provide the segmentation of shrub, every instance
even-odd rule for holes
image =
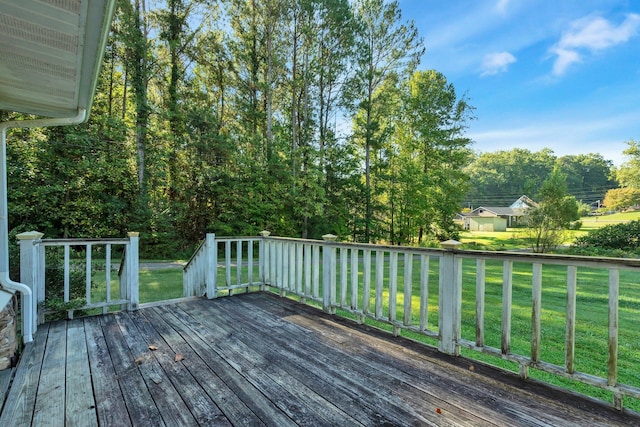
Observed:
[[[596,230],[592,231],[587,235],[579,237],[575,242],[575,245],[582,248],[593,248],[616,249],[627,251],[632,251],[640,249],[640,220],[630,221],[630,222],[611,225],[606,226]]]

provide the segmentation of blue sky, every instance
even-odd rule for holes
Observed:
[[[405,20],[414,19],[427,48],[419,68],[439,70],[453,83],[458,94],[466,93],[476,110],[477,119],[471,122],[466,135],[475,141],[473,148],[481,152],[525,148],[534,151],[549,147],[557,155],[599,153],[617,165],[625,160],[621,152],[627,147],[624,141],[640,140],[640,1],[632,0],[399,0]]]

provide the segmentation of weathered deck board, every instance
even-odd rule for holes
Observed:
[[[451,358],[403,338],[395,338],[378,330],[326,315],[314,309],[264,292],[211,300],[199,300],[41,326],[33,344],[27,345],[0,415],[0,426],[56,425],[145,426],[179,425],[352,426],[362,425],[493,426],[606,426],[640,425],[640,417],[536,384],[460,358]]]
[[[68,323],[67,334],[66,365],[66,375],[65,384],[73,384],[73,387],[66,387],[65,406],[66,415],[65,419],[67,427],[77,426],[80,427],[87,427],[98,426],[96,408],[91,381],[91,377],[87,355],[87,346],[85,334],[84,324],[79,322]]]

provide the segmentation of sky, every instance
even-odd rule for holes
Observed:
[[[479,152],[491,152],[521,148],[537,151],[549,147],[557,156],[598,153],[618,166],[626,160],[623,151],[627,148],[626,141],[640,140],[640,0],[399,0],[403,20],[413,20],[427,48],[419,69],[434,69],[444,74],[454,86],[459,96],[465,94],[475,109],[476,120],[470,121],[466,136],[474,141],[473,149]]]

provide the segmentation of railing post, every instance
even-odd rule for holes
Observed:
[[[215,240],[215,233],[207,233],[205,240],[205,257],[206,261],[205,266],[205,279],[207,298],[210,299],[216,298],[217,294],[217,243]]]
[[[439,328],[440,332],[439,351],[447,354],[459,356],[459,347],[458,342],[461,332],[461,306],[462,302],[461,298],[462,288],[462,259],[455,256],[455,250],[462,244],[454,240],[449,240],[441,243],[441,246],[446,250],[443,254],[440,263],[439,300]]]
[[[126,255],[127,257],[126,264],[127,262],[127,282],[129,302],[128,307],[129,310],[137,310],[139,303],[139,232],[128,232],[129,242],[129,247]]]
[[[40,285],[39,274],[42,270],[39,266],[38,248],[34,242],[42,238],[45,234],[35,231],[19,233],[16,237],[19,241],[20,253],[20,278],[21,282],[30,288],[32,292],[32,308],[31,312],[33,333],[36,333],[38,322],[38,304],[44,300],[44,292]]]
[[[330,234],[322,235],[323,240],[328,243],[323,246],[323,310],[331,314],[335,314],[336,292],[336,247],[330,243],[333,242],[337,239],[337,236]]]
[[[269,262],[269,249],[265,238],[270,235],[270,231],[264,230],[258,234],[263,238],[260,240],[259,251],[259,275],[261,283],[262,283],[261,288],[262,291],[266,290],[266,285],[269,280],[270,275]]]

